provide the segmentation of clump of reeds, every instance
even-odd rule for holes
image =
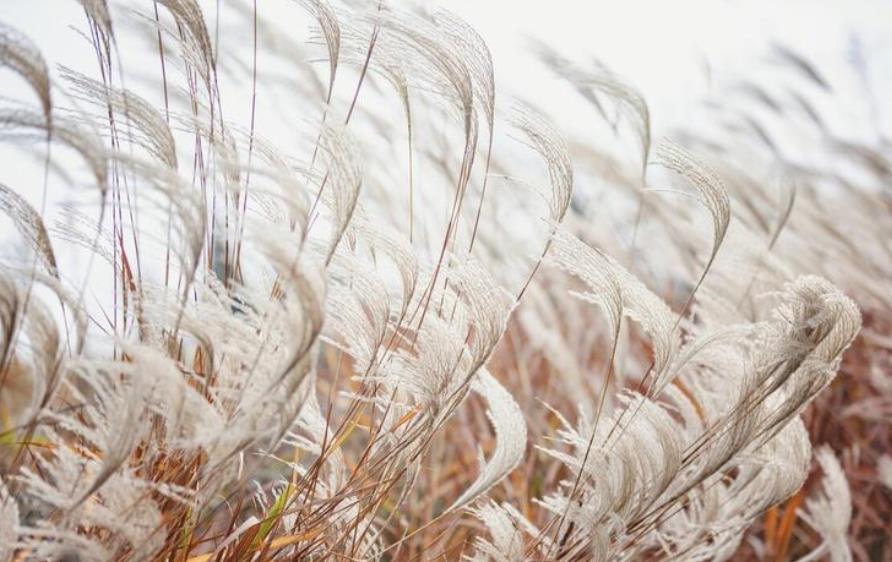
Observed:
[[[852,558],[848,529],[864,508],[832,448],[816,450],[824,479],[803,488],[812,466],[812,439],[822,444],[819,412],[800,415],[812,403],[820,404],[854,372],[888,387],[888,344],[874,315],[866,317],[870,332],[842,359],[861,329],[861,313],[846,289],[868,310],[888,310],[888,292],[871,282],[889,270],[888,247],[851,251],[861,233],[843,232],[824,207],[824,195],[791,190],[779,203],[765,184],[729,167],[701,147],[652,140],[649,109],[636,90],[602,66],[584,67],[540,46],[539,58],[635,140],[622,158],[564,138],[544,113],[520,104],[506,119],[496,104],[495,70],[485,41],[452,13],[403,10],[384,5],[303,0],[288,6],[314,28],[305,43],[265,16],[262,3],[227,2],[228,26],[194,0],[159,0],[132,11],[83,0],[83,33],[96,63],[90,68],[49,68],[38,47],[11,27],[0,27],[0,65],[23,80],[34,98],[3,102],[0,133],[36,155],[44,189],[0,185],[0,205],[22,251],[6,257],[0,287],[0,559],[21,560],[543,560],[725,560],[744,555]],[[876,196],[864,188],[844,200],[870,213]],[[885,157],[861,147],[851,150],[888,174]],[[153,47],[151,78],[135,56],[137,45]],[[790,543],[793,527],[808,524],[809,539]],[[877,464],[888,486],[892,461]],[[837,414],[863,419],[868,408]],[[841,263],[860,273],[839,277]]]

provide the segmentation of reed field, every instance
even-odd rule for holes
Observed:
[[[783,44],[772,47],[763,74],[743,74],[708,103],[691,104],[704,119],[663,130],[644,94],[617,68],[540,40],[527,41],[530,83],[504,82],[484,35],[445,7],[391,0],[53,0],[37,22],[0,11],[0,562],[51,561],[653,561],[892,562],[892,146],[883,134],[853,141],[837,111],[841,90],[815,60]],[[546,104],[521,95],[535,83],[554,89]],[[855,99],[884,101],[890,92],[860,85]],[[63,7],[77,17],[71,26],[60,22]]]

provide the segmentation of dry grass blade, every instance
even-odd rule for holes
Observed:
[[[486,463],[477,479],[464,491],[445,512],[450,512],[466,506],[485,493],[494,485],[506,477],[521,461],[526,448],[527,434],[526,424],[521,410],[509,392],[490,374],[484,368],[471,385],[473,390],[481,395],[488,403],[487,415],[494,427],[496,435],[496,445],[491,457]]]
[[[340,55],[341,32],[337,17],[331,6],[323,0],[299,0],[300,4],[315,17],[320,27],[329,58],[329,76],[327,97],[330,101],[334,86]]]
[[[11,219],[18,230],[28,241],[41,257],[48,272],[53,276],[57,276],[57,267],[55,255],[50,239],[40,214],[23,198],[15,191],[6,186],[0,184],[0,209]]]
[[[641,172],[642,178],[648,165],[651,146],[651,134],[650,111],[642,95],[633,87],[625,82],[600,63],[594,63],[591,70],[572,63],[544,44],[537,44],[536,48],[541,59],[558,74],[573,84],[583,97],[594,104],[603,117],[608,119],[599,96],[603,95],[618,105],[630,120],[640,143]]]
[[[71,86],[81,100],[95,105],[102,110],[109,111],[122,115],[128,124],[132,125],[136,131],[131,133],[132,129],[127,129],[126,134],[131,136],[131,141],[147,150],[151,155],[173,170],[177,169],[177,157],[175,140],[165,118],[146,101],[132,92],[110,88],[102,83],[70,69],[62,68],[62,76]],[[98,122],[95,126],[101,126],[103,122]]]
[[[26,37],[8,25],[0,22],[0,66],[10,68],[28,82],[40,101],[46,124],[48,135],[52,130],[52,105],[51,83],[47,66],[39,49]]]

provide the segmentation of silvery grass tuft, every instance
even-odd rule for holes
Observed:
[[[845,193],[817,189],[819,174],[792,167],[781,191],[721,159],[707,136],[681,131],[677,140],[652,138],[649,107],[635,89],[603,65],[578,63],[542,44],[533,49],[540,62],[592,104],[591,121],[617,130],[607,142],[565,138],[543,109],[496,99],[496,70],[484,39],[448,11],[423,12],[377,2],[282,1],[290,20],[269,18],[266,2],[211,2],[168,0],[117,5],[81,0],[82,20],[70,47],[89,54],[83,67],[53,66],[31,39],[7,23],[0,26],[0,65],[21,96],[1,101],[0,136],[28,157],[32,183],[0,186],[0,203],[11,242],[0,279],[0,558],[6,560],[631,560],[824,559],[842,561],[874,551],[847,536],[857,505],[841,460],[827,444],[814,453],[823,476],[810,479],[814,430],[800,415],[831,384],[862,325],[862,314],[843,286],[869,310],[889,310],[887,246],[854,251],[851,240],[890,230],[888,215],[871,226],[851,215],[837,222],[826,205],[834,196],[866,209],[879,197],[865,187]],[[859,359],[887,391],[875,399],[889,406],[888,340],[875,330]],[[887,176],[889,161],[881,153],[851,148]],[[806,60],[784,53],[792,71],[821,80]],[[889,487],[892,460],[876,458],[878,481]],[[750,159],[769,169],[776,152]]]

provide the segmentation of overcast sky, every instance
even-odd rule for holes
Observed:
[[[771,44],[783,44],[811,60],[832,83],[831,109],[822,113],[838,136],[875,141],[878,136],[892,137],[892,111],[886,102],[892,90],[892,2],[885,0],[556,0],[423,0],[424,6],[446,8],[466,20],[487,41],[494,58],[499,107],[505,107],[515,95],[532,102],[557,121],[561,131],[583,136],[591,125],[567,99],[580,103],[579,96],[568,96],[567,85],[553,77],[530,53],[530,40],[544,41],[569,59],[582,63],[595,57],[640,89],[649,103],[656,138],[677,126],[710,119],[710,113],[703,110],[703,101],[718,96],[720,102],[727,85],[749,79],[764,85],[763,72],[770,67]],[[0,0],[0,19],[26,33],[41,47],[54,75],[58,77],[57,63],[95,73],[95,59],[79,31],[85,29],[83,12],[75,0]],[[39,206],[43,160],[25,161],[21,149],[0,144],[0,182],[16,187],[34,206]],[[312,18],[298,19],[281,11],[291,0],[256,0],[262,15],[296,36],[311,25]],[[158,83],[157,53],[144,46],[145,53],[126,51],[128,73],[140,73]],[[24,82],[8,71],[0,72],[0,94],[34,101]],[[264,134],[285,121],[267,101],[257,113]],[[227,98],[226,117],[238,123],[247,124],[248,101]],[[137,8],[143,13],[151,11],[152,0],[113,1],[118,8]],[[218,0],[202,0],[212,30]],[[224,23],[236,13],[226,6],[235,0],[221,0]],[[240,48],[245,37],[223,38],[231,48]],[[151,91],[158,101],[158,87]]]
[[[838,97],[853,95],[850,106],[860,105],[854,92],[861,84],[852,84],[852,93],[844,85],[854,81],[851,59],[867,59],[867,80],[878,90],[887,91],[892,71],[892,2],[881,0],[583,0],[424,0],[422,5],[447,8],[462,17],[480,32],[493,52],[500,92],[508,94],[520,93],[546,105],[552,92],[530,72],[529,41],[532,37],[548,43],[576,61],[595,56],[641,89],[653,108],[657,129],[687,115],[692,103],[708,94],[711,80],[745,78],[762,64],[772,42],[784,43],[815,61],[838,86]],[[66,62],[74,32],[66,28],[70,23],[82,27],[82,17],[75,0],[2,0],[2,19],[27,32],[44,48],[50,61]],[[263,0],[257,4],[264,15],[275,19],[280,0]],[[880,104],[879,115],[885,131],[892,129],[892,114]],[[150,9],[151,0],[127,0],[113,5]],[[214,15],[216,0],[203,0],[209,20]],[[227,0],[222,0],[225,19]]]

